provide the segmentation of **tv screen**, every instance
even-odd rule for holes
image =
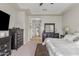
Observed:
[[[0,31],[8,30],[9,29],[9,25],[10,15],[0,10]]]

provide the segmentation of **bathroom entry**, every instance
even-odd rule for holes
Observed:
[[[41,32],[41,22],[40,18],[32,18],[31,21],[31,38],[34,36],[40,36]]]

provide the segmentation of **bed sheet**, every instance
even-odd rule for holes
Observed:
[[[46,41],[46,45],[50,55],[63,56],[75,56],[79,55],[79,46],[74,44],[71,42],[65,41],[67,40],[58,39],[52,38],[54,39],[50,38],[47,38]]]

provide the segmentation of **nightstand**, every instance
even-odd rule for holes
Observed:
[[[62,38],[66,35],[60,35],[60,38]]]

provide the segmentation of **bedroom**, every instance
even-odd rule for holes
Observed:
[[[55,34],[54,35],[58,37],[56,38],[60,38],[68,34],[77,32],[78,34],[79,30],[79,26],[78,28],[79,22],[78,23],[79,19],[79,4],[77,3],[3,3],[1,4],[0,2],[0,10],[5,12],[10,15],[10,18],[9,29],[18,29],[18,28],[22,30],[23,34],[22,33],[23,37],[21,38],[23,38],[23,42],[24,46],[23,44],[19,49],[10,51],[13,53],[10,55],[15,56],[34,56],[36,49],[38,45],[38,43],[41,43],[42,46],[43,35],[43,31],[45,30],[45,23],[51,23],[49,24],[54,23],[55,25],[55,29],[52,29],[50,30],[50,27],[47,26],[47,31],[51,31],[55,31]],[[2,30],[0,35],[4,37],[7,34],[5,31],[6,34],[4,34],[4,30],[3,32]],[[51,38],[52,33],[51,35],[50,33],[49,37]],[[42,54],[42,53],[43,52],[39,53]],[[53,25],[52,27],[54,28]],[[39,54],[38,52],[37,54]],[[45,54],[45,51],[44,52]]]

